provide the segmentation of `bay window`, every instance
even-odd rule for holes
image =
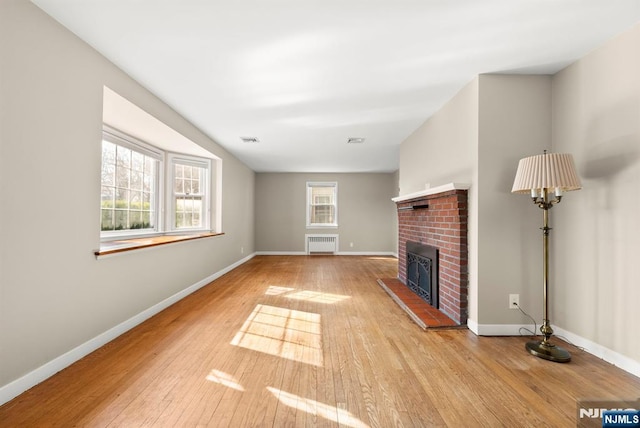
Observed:
[[[212,163],[210,159],[167,152],[147,143],[105,125],[102,142],[101,185],[101,238],[106,240],[129,237],[187,231],[208,231],[211,226],[211,195]]]

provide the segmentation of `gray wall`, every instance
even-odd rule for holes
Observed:
[[[552,312],[554,322],[562,328],[635,360],[640,373],[640,335],[637,328],[640,324],[640,197],[640,25],[636,25],[632,30],[609,42],[556,75],[553,80],[553,151],[573,153],[583,184],[583,190],[569,193],[554,211],[553,271]]]
[[[391,200],[397,193],[396,174],[392,173],[317,174],[301,173],[256,173],[255,210],[256,252],[301,253],[305,251],[304,236],[308,233],[339,233],[339,253],[381,253],[396,254],[397,217],[394,204]],[[335,229],[306,229],[306,181],[334,181],[338,183],[338,219],[339,227]]]
[[[477,229],[478,251],[478,325],[483,326],[529,324],[529,320],[519,311],[508,308],[508,294],[520,294],[520,306],[540,323],[542,319],[542,236],[539,228],[542,221],[542,211],[533,205],[529,197],[510,193],[520,158],[543,153],[544,149],[551,150],[551,76],[535,76],[481,75],[479,88],[478,179]]]
[[[192,285],[232,265],[253,252],[254,173],[222,149],[160,100],[27,0],[2,0],[0,6],[0,198],[0,388]],[[223,236],[132,252],[97,260],[92,253],[99,246],[100,166],[101,158],[102,96],[104,84],[188,138],[222,158],[223,162]]]

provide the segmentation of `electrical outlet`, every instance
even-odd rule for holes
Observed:
[[[354,247],[354,243],[352,242],[350,242],[350,247],[353,248]]]
[[[244,247],[241,247],[240,251],[242,255],[243,253],[244,255]]]
[[[518,309],[519,305],[519,294],[510,294],[509,297],[509,308],[512,309]]]

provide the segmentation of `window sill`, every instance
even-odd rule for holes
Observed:
[[[223,235],[225,233],[200,233],[196,234],[167,235],[148,237],[132,238],[102,242],[99,249],[93,252],[96,257],[109,255],[157,246],[186,241]]]

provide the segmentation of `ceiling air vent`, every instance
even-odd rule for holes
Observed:
[[[350,139],[349,137],[347,143],[350,144],[359,144],[364,143],[365,139],[366,138],[358,137],[351,137]]]
[[[259,143],[259,139],[255,137],[240,137],[243,142],[246,143]]]

